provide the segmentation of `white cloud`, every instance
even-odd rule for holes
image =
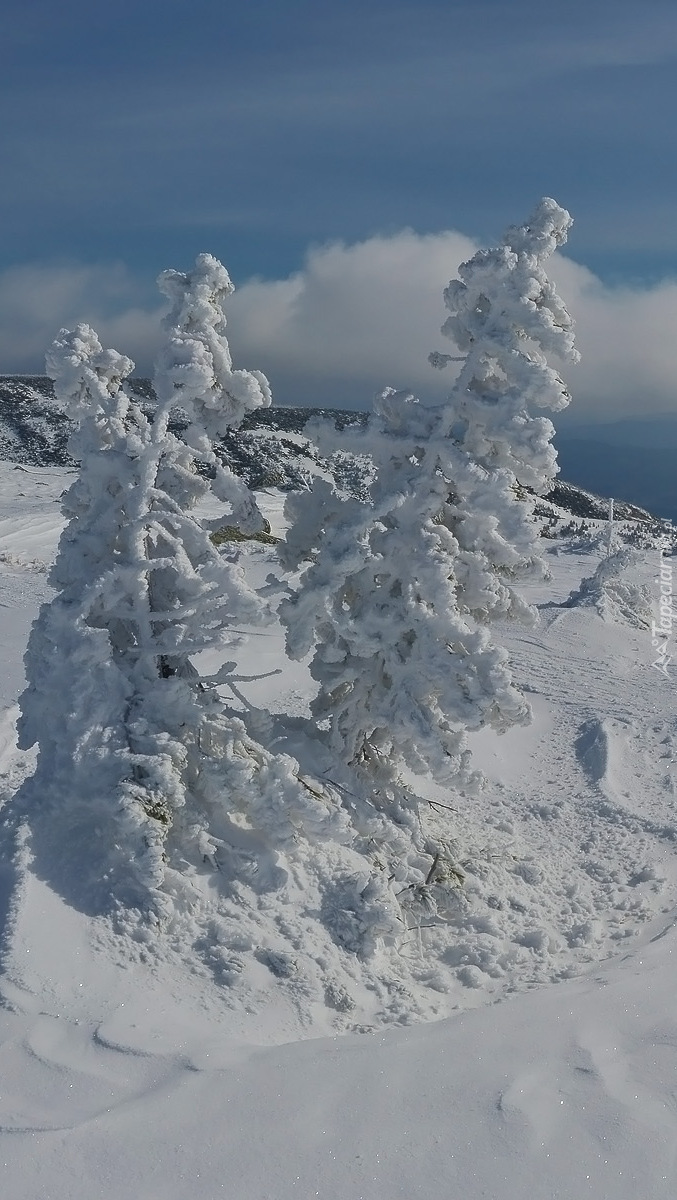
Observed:
[[[438,333],[444,317],[442,289],[475,247],[464,235],[451,231],[426,236],[406,231],[349,245],[335,244],[310,250],[302,269],[285,280],[251,280],[239,288],[229,303],[229,334],[236,365],[261,368],[269,375],[277,402],[355,407],[368,406],[375,391],[387,385],[415,388],[424,399],[435,400],[448,389],[452,376],[432,371],[426,359],[431,348],[453,349]],[[552,263],[552,273],[575,318],[582,363],[565,371],[574,397],[570,417],[582,421],[677,411],[677,281],[644,288],[609,288],[585,268],[560,255]],[[85,319],[95,327],[104,342],[134,357],[139,373],[149,373],[159,338],[160,302],[148,301],[143,285],[121,265],[90,266],[20,266],[0,274],[0,372],[41,371],[45,349],[59,328]]]
[[[140,286],[127,269],[120,264],[70,265],[20,265],[0,273],[0,373],[43,373],[45,352],[60,328],[86,322],[94,327],[105,344],[121,349],[137,362],[143,371],[147,371],[159,342],[159,301],[155,312],[143,304]]]
[[[579,419],[609,419],[671,412],[677,414],[677,281],[665,281],[646,288],[606,287],[593,273],[561,256],[553,264],[551,274],[576,321],[576,339],[582,362],[567,375],[574,398],[570,415]]]
[[[431,348],[454,349],[438,333],[445,316],[441,290],[474,248],[470,240],[455,231],[425,236],[405,231],[388,238],[379,237],[351,246],[336,245],[311,251],[302,272],[283,282],[249,282],[234,296],[231,307],[233,342],[249,364],[259,359],[274,383],[278,376],[287,388],[297,386],[301,402],[340,402],[342,396],[347,407],[368,402],[372,393],[387,384],[412,387],[431,400],[445,393],[452,377],[431,371],[426,359]],[[677,281],[644,288],[608,288],[587,269],[558,254],[550,271],[575,317],[581,364],[564,370],[574,398],[569,416],[584,421],[677,410]]]
[[[369,402],[374,392],[389,384],[422,389],[432,395],[443,394],[447,384],[427,365],[428,352],[440,342],[439,328],[444,318],[442,291],[458,266],[475,248],[468,238],[454,232],[422,236],[408,230],[389,237],[376,237],[351,246],[336,244],[309,251],[303,270],[282,282],[251,281],[236,292],[229,309],[233,345],[247,365],[258,360],[275,385],[277,376],[284,380],[284,390],[296,387],[307,402],[338,403],[343,395],[346,407]]]

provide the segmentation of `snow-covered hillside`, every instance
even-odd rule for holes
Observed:
[[[366,420],[366,414],[335,410],[284,408],[262,409],[246,415],[240,429],[228,431],[216,444],[222,462],[231,467],[253,488],[269,486],[286,489],[302,486],[304,478],[316,465],[312,448],[301,431],[311,415],[328,414],[341,426],[353,422],[360,423]],[[0,458],[33,466],[73,466],[66,444],[74,426],[55,400],[52,380],[45,376],[0,376]],[[155,404],[150,380],[136,378],[130,381],[130,393],[138,399],[147,413],[152,416]],[[183,428],[179,419],[171,428]]]
[[[301,486],[309,473],[318,470],[317,454],[303,432],[308,420],[320,416],[331,417],[339,429],[367,422],[367,413],[353,411],[273,407],[246,415],[240,429],[231,431],[215,445],[220,458],[256,489],[270,487],[286,490]],[[55,400],[53,382],[46,376],[0,376],[0,459],[31,466],[73,466],[66,446],[73,426]],[[563,510],[574,518],[606,519],[609,503],[585,489],[558,479],[548,497],[539,508],[543,519],[561,520]],[[340,460],[332,463],[332,471],[342,486],[360,493],[360,464]],[[616,517],[652,525],[655,533],[659,523],[640,506],[616,501]],[[145,410],[151,415],[155,404],[150,380],[133,378],[129,381],[131,393],[140,399]]]
[[[71,476],[67,467],[0,462],[0,819],[0,914],[3,932],[0,983],[0,1176],[11,1200],[186,1199],[281,1200],[315,1195],[330,1200],[403,1200],[435,1194],[517,1200],[527,1188],[536,1197],[668,1200],[677,1186],[677,1027],[673,1018],[677,932],[677,733],[672,666],[660,671],[643,614],[630,624],[614,606],[567,602],[606,553],[603,516],[556,506],[553,499],[539,513],[551,534],[547,557],[553,578],[530,588],[542,620],[534,630],[504,625],[497,630],[533,707],[533,724],[500,737],[486,731],[472,737],[473,760],[487,779],[482,793],[462,795],[417,780],[431,831],[454,852],[438,920],[427,919],[424,896],[413,897],[401,933],[364,971],[338,938],[320,943],[304,935],[304,906],[312,917],[312,869],[289,882],[295,910],[274,898],[258,923],[222,942],[210,863],[191,883],[203,898],[168,935],[149,935],[91,913],[76,871],[66,895],[54,845],[32,845],[11,797],[34,763],[16,750],[13,730],[28,628],[48,590],[45,575],[62,524],[58,497]],[[285,715],[285,735],[300,758],[312,684],[305,665],[284,659],[282,630],[275,626],[251,633],[238,652],[241,681],[230,702]],[[658,602],[659,555],[650,523],[640,522],[644,547],[623,578]],[[275,566],[275,546],[253,541],[237,550],[252,582],[261,583]],[[283,493],[272,486],[258,493],[273,533],[281,532]],[[298,948],[294,956],[277,951],[272,933]]]

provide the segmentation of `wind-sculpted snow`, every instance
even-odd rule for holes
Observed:
[[[645,584],[639,584],[627,577],[637,560],[637,552],[630,547],[616,544],[607,547],[607,553],[600,561],[593,575],[582,580],[580,586],[572,592],[567,602],[568,606],[594,605],[603,619],[622,622],[644,629],[650,629],[652,617],[650,588]]]
[[[670,1011],[667,960],[675,947],[675,930],[666,921],[620,962],[598,970],[586,980],[511,999],[505,1004],[425,1028],[253,1049],[240,1036],[219,1032],[204,1016],[181,1021],[179,1006],[148,986],[163,1024],[156,1034],[143,1006],[126,1004],[97,1022],[32,1009],[29,994],[12,992],[15,1011],[0,1013],[1,1067],[0,1134],[7,1194],[19,1200],[45,1195],[54,1200],[119,1200],[120,1195],[184,1200],[188,1196],[294,1200],[300,1195],[378,1200],[439,1194],[519,1200],[525,1193],[574,1200],[587,1195],[599,1200],[671,1200],[674,1193],[674,1145],[677,1129],[672,1092],[677,1061],[677,1029]]]
[[[286,1037],[430,1018],[578,972],[621,948],[645,923],[670,906],[674,876],[677,727],[671,717],[672,681],[653,669],[649,632],[603,621],[594,607],[565,607],[575,581],[590,573],[590,550],[560,554],[558,543],[547,557],[554,577],[533,587],[529,598],[543,608],[537,630],[502,629],[517,674],[534,708],[534,725],[499,737],[487,731],[469,737],[473,764],[483,772],[488,784],[477,796],[408,777],[420,797],[418,882],[382,879],[382,892],[364,893],[380,852],[368,844],[382,818],[374,804],[365,807],[310,733],[307,703],[314,691],[305,666],[284,661],[282,629],[277,625],[256,631],[232,650],[238,666],[223,701],[246,717],[248,729],[231,725],[227,789],[241,796],[252,795],[248,779],[267,771],[269,795],[278,794],[280,806],[256,812],[247,806],[220,832],[213,805],[210,835],[188,861],[180,838],[170,844],[166,878],[173,913],[158,936],[143,929],[133,911],[94,916],[101,879],[97,848],[79,845],[57,804],[43,825],[34,801],[21,811],[7,803],[33,760],[12,750],[12,708],[5,717],[0,785],[4,799],[3,862],[17,861],[22,878],[40,880],[36,912],[49,899],[56,925],[72,911],[103,961],[127,965],[133,979],[151,967],[228,1021],[245,1022],[254,1038],[270,1036],[271,1012]],[[56,510],[51,527],[40,524],[45,500],[59,489],[56,474],[6,467],[0,473],[4,523],[0,546],[25,544],[27,560],[51,561],[60,524]],[[0,561],[6,619],[5,678],[15,680],[7,705],[17,694],[28,619],[45,593],[45,573]],[[23,901],[13,908],[25,931],[6,940],[5,976],[39,991],[46,967]],[[258,586],[276,568],[274,547],[251,541],[238,550],[249,580]],[[264,514],[279,533],[283,494],[263,495]],[[352,807],[369,861],[341,833]],[[49,989],[72,988],[69,972],[52,972]],[[402,845],[408,844],[411,813],[401,812]],[[643,555],[645,578],[652,579],[652,551]],[[260,758],[262,741],[283,759]],[[33,825],[33,831],[18,851],[14,839]],[[22,624],[11,625],[16,607]]]
[[[0,1156],[4,1192],[15,1200],[119,1200],[120,1195],[291,1200],[301,1194],[379,1200],[437,1194],[521,1200],[525,1192],[571,1200],[671,1200],[675,1189],[674,1077],[677,1035],[672,1021],[677,887],[677,724],[674,717],[674,676],[653,670],[649,632],[602,619],[594,606],[566,607],[569,593],[594,572],[600,524],[588,523],[586,538],[547,543],[551,580],[530,584],[528,596],[542,614],[535,630],[506,625],[501,635],[534,710],[534,725],[498,737],[488,730],[470,737],[473,760],[488,782],[477,797],[417,780],[425,831],[449,848],[445,868],[419,889],[397,887],[403,919],[383,932],[368,961],[353,954],[361,875],[320,820],[312,841],[298,843],[292,830],[284,851],[275,853],[241,821],[243,863],[249,848],[262,866],[227,891],[216,842],[173,879],[175,915],[162,931],[150,932],[122,911],[113,919],[86,911],[96,868],[74,852],[67,896],[59,884],[68,830],[52,844],[11,801],[33,758],[15,750],[13,730],[28,624],[49,591],[44,570],[53,559],[62,522],[57,501],[72,472],[0,464],[0,562],[3,716],[0,725],[0,908],[4,916],[0,961]],[[347,785],[310,746],[306,716],[314,688],[304,665],[284,662],[282,629],[274,623],[234,649],[239,677],[223,697],[253,724],[300,765],[307,813],[286,810],[290,822],[333,818],[327,801]],[[274,547],[251,541],[237,549],[249,580],[258,587],[277,566]],[[283,494],[270,490],[260,500],[274,533],[282,533]],[[638,579],[652,587],[656,550],[641,551]]]

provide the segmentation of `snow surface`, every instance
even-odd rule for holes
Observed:
[[[528,599],[542,610],[537,628],[498,628],[535,713],[532,725],[499,737],[487,731],[470,737],[474,760],[488,780],[481,796],[451,794],[428,784],[429,821],[441,823],[454,846],[463,886],[450,886],[447,924],[430,930],[416,914],[370,990],[351,977],[348,952],[336,946],[329,968],[342,967],[333,988],[321,953],[306,945],[299,974],[264,955],[246,980],[208,968],[208,956],[189,941],[162,950],[112,926],[77,903],[77,878],[69,904],[31,864],[30,847],[13,823],[11,796],[34,761],[16,751],[13,733],[28,628],[48,590],[45,577],[63,523],[57,502],[70,472],[0,463],[0,802],[5,823],[0,834],[0,1187],[10,1200],[205,1200],[226,1195],[231,1200],[411,1200],[415,1197],[572,1198],[666,1200],[677,1192],[677,856],[674,677],[654,669],[650,632],[602,615],[595,606],[564,607],[569,596],[597,567],[594,543],[555,543],[547,557],[553,578],[531,586]],[[302,717],[313,689],[306,665],[285,663],[281,628],[254,632],[239,654],[241,675],[281,674],[238,685],[243,702]],[[274,548],[254,543],[245,556],[251,580],[259,585],[274,566]],[[655,591],[658,551],[640,552],[631,581]],[[271,490],[261,501],[274,532],[279,532],[283,496]]]

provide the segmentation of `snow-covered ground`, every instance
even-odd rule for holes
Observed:
[[[327,1004],[326,965],[307,951],[299,975],[278,975],[262,960],[243,982],[211,970],[193,945],[161,949],[126,937],[62,896],[30,861],[29,845],[15,855],[11,797],[33,760],[16,752],[13,734],[27,632],[40,602],[50,594],[45,575],[62,524],[58,502],[68,471],[0,464],[0,796],[5,820],[0,847],[0,1182],[9,1200],[205,1200],[222,1195],[232,1200],[405,1200],[432,1196],[522,1200],[526,1190],[537,1199],[666,1200],[677,1192],[677,969],[677,793],[675,679],[652,666],[656,656],[648,629],[603,619],[594,606],[561,607],[600,556],[562,542],[549,543],[552,578],[530,592],[541,608],[540,626],[499,630],[534,709],[533,724],[499,738],[486,732],[472,738],[475,761],[488,781],[482,794],[462,797],[416,781],[432,828],[454,844],[456,866],[445,922],[430,929],[419,913],[382,961],[371,989],[351,980],[347,951],[335,949],[343,975]],[[258,630],[240,649],[241,675],[280,674],[238,685],[244,702],[302,718],[312,684],[304,666],[284,662],[281,629]],[[242,554],[256,583],[274,568],[274,548],[254,544]],[[635,572],[655,592],[659,552],[646,550]],[[271,490],[264,500],[273,531],[280,528],[282,497]]]

